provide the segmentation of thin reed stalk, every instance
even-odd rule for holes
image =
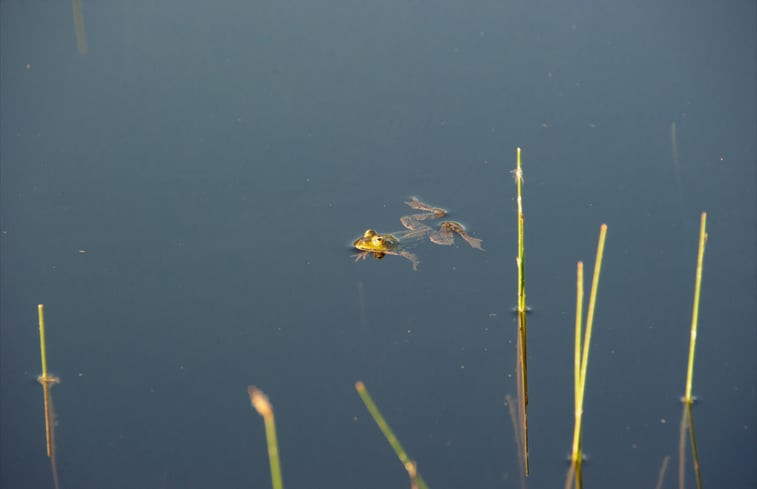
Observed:
[[[583,261],[578,261],[577,266],[576,306],[574,349],[574,414],[579,411],[580,382],[581,362],[581,342],[583,318],[582,316],[583,308],[584,284],[584,276]]]
[[[517,189],[517,211],[518,233],[518,256],[517,260],[518,278],[517,296],[518,304],[517,308],[519,312],[526,313],[526,307],[525,272],[524,225],[523,198],[522,197],[523,175],[521,157],[521,149],[519,146],[516,150],[516,168],[514,172],[514,177]]]
[[[679,488],[683,488],[685,484],[685,432],[689,431],[695,477],[698,489],[702,488],[701,471],[697,448],[692,407],[695,399],[692,392],[696,342],[698,330],[698,320],[703,268],[703,262],[707,239],[706,224],[707,212],[702,212],[700,218],[700,228],[695,281],[695,286],[690,334],[689,353],[688,357],[685,393],[682,399],[683,409],[680,427],[679,450]]]
[[[579,261],[577,265],[577,284],[574,359],[574,388],[576,396],[574,405],[575,409],[574,432],[571,459],[571,467],[566,478],[565,488],[571,487],[575,477],[575,485],[578,489],[582,489],[582,454],[581,445],[583,406],[585,391],[589,352],[593,327],[593,323],[598,287],[607,229],[607,224],[601,224],[589,302],[586,318],[586,326],[583,332],[583,346],[581,346],[582,327],[583,277],[583,263]]]
[[[46,338],[45,333],[44,304],[38,304],[38,317],[40,344],[40,349],[42,373],[37,377],[37,381],[42,385],[43,389],[46,441],[46,452],[51,464],[52,475],[55,489],[59,489],[59,481],[57,468],[55,438],[54,427],[54,416],[53,401],[51,391],[51,387],[60,383],[60,378],[48,374],[47,365]]]
[[[276,434],[274,413],[272,405],[267,397],[261,390],[251,384],[248,388],[248,394],[252,405],[263,418],[264,422],[271,475],[273,489],[283,489],[283,482],[280,463],[278,443]]]
[[[358,381],[355,385],[358,394],[379,428],[393,449],[410,476],[411,481],[411,485],[416,484],[419,489],[428,489],[428,487],[418,471],[416,463],[410,459],[399,441],[391,429],[362,381]]]
[[[522,442],[521,453],[525,475],[528,476],[530,471],[528,439],[528,379],[527,356],[527,329],[526,314],[528,310],[526,303],[525,272],[524,219],[522,188],[524,179],[522,167],[521,150],[519,146],[516,150],[516,169],[512,172],[516,183],[517,193],[517,217],[518,255],[516,259],[517,271],[517,303],[518,325],[518,360],[519,364],[517,369],[518,393],[519,402],[518,415],[522,431],[520,438]]]
[[[698,326],[698,319],[700,298],[704,255],[707,238],[706,227],[706,212],[702,212],[700,222],[699,248],[698,249],[694,299],[692,315],[687,373],[684,402],[689,404],[693,403],[693,398],[691,393],[692,389],[696,342]]]

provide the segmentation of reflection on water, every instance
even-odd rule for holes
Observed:
[[[754,329],[755,309],[753,8],[709,2],[706,15],[685,16],[668,0],[647,9],[613,0],[614,9],[534,8],[534,2],[484,2],[469,10],[456,1],[343,2],[334,10],[301,0],[249,2],[127,2],[128,13],[74,0],[60,3],[0,1],[2,84],[2,145],[0,374],[2,487],[42,487],[49,482],[38,387],[24,389],[18,381],[38,357],[32,306],[43,300],[67,326],[48,331],[66,387],[54,389],[56,409],[65,422],[56,432],[64,487],[158,487],[165,471],[182,474],[182,487],[249,487],[250,470],[261,486],[268,477],[263,444],[250,443],[244,385],[262,385],[277,403],[285,476],[293,488],[317,480],[336,489],[356,486],[339,471],[367,474],[368,488],[404,485],[356,431],[353,381],[363,377],[386,407],[403,439],[414,440],[422,473],[451,487],[504,487],[500,474],[519,470],[501,397],[516,390],[517,322],[508,321],[516,270],[516,193],[505,169],[517,144],[527,149],[528,301],[539,313],[528,316],[528,413],[532,487],[559,487],[570,420],[573,264],[590,245],[599,222],[613,222],[587,392],[586,449],[606,454],[588,469],[603,487],[640,487],[653,481],[662,455],[677,442],[677,427],[653,422],[677,417],[678,405],[668,401],[683,364],[694,249],[681,232],[701,209],[709,209],[713,230],[702,316],[697,394],[718,400],[696,407],[704,479],[731,478],[724,487],[742,486],[750,474],[733,460],[754,458]],[[486,253],[471,248],[452,227],[435,239],[450,246],[406,242],[423,263],[415,274],[401,256],[354,264],[347,248],[368,227],[391,233],[401,215],[429,213],[403,206],[402,198],[415,193],[454,207],[473,236],[487,240]],[[59,51],[76,56],[69,36],[72,8],[79,52],[85,54],[96,25],[98,55],[67,64]],[[739,37],[723,31],[743,18],[751,24]],[[101,387],[114,381],[120,387],[105,397]],[[690,207],[679,211],[677,185]],[[444,219],[413,219],[426,226]]]
[[[72,0],[72,4],[74,19],[76,36],[77,44],[80,55],[84,55],[88,53],[88,48],[85,31],[81,0]]]

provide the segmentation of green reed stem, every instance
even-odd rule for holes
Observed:
[[[580,397],[582,406],[585,387],[589,350],[593,326],[593,322],[602,261],[607,230],[607,224],[602,224],[600,228],[600,232],[593,274],[592,285],[586,319],[586,327],[582,352],[580,390]]]
[[[571,460],[573,468],[569,471],[569,478],[575,473],[576,487],[580,489],[582,485],[582,473],[581,469],[582,461],[581,445],[583,408],[589,352],[593,327],[593,322],[596,299],[607,230],[607,224],[601,224],[600,232],[596,255],[585,330],[583,344],[581,348],[581,311],[583,299],[583,264],[579,262],[577,268],[577,301],[575,346],[574,355],[574,367],[577,366],[578,378],[574,380],[574,387],[576,392],[574,432]],[[566,487],[569,487],[570,480],[566,480]],[[575,361],[580,357],[580,365]]]
[[[579,261],[577,264],[576,310],[575,331],[574,356],[574,413],[579,411],[578,399],[579,401],[580,387],[581,357],[582,320],[583,321],[582,315],[584,290],[584,277],[583,262]]]
[[[275,426],[274,412],[271,403],[265,394],[253,385],[247,387],[250,400],[252,405],[263,418],[264,422],[271,475],[273,489],[283,489],[283,485],[280,462],[278,445]]]
[[[357,391],[363,402],[379,428],[395,452],[401,462],[411,477],[416,479],[418,484],[419,489],[428,489],[428,487],[417,470],[417,466],[407,455],[404,449],[384,418],[378,408],[362,381],[358,381],[355,385]]]
[[[697,260],[694,299],[691,327],[689,351],[685,395],[683,401],[689,404],[693,403],[693,398],[691,394],[692,389],[695,352],[698,324],[698,319],[704,255],[707,238],[706,227],[706,212],[702,212],[701,216],[700,225],[699,246]]]
[[[517,269],[518,267],[518,286],[517,290],[518,308],[518,312],[526,312],[525,268],[524,233],[524,218],[522,192],[523,180],[523,175],[521,157],[521,149],[519,146],[516,150],[516,169],[514,174],[514,178],[516,182],[517,190],[518,248]]]
[[[526,299],[525,276],[524,218],[522,193],[523,181],[523,175],[521,153],[521,149],[519,146],[516,150],[516,169],[512,172],[516,183],[517,191],[518,255],[516,259],[517,269],[517,306],[519,329],[519,339],[518,343],[519,349],[519,407],[518,412],[521,419],[523,447],[522,453],[526,476],[529,475],[528,438],[527,410],[528,398],[527,349],[526,313],[527,313]]]

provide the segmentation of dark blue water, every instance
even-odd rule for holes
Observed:
[[[407,476],[362,405],[352,385],[363,379],[432,488],[519,487],[517,457],[504,395],[515,394],[515,187],[511,175],[517,146],[523,147],[529,316],[530,488],[562,487],[572,435],[572,348],[576,261],[584,260],[590,273],[600,223],[610,225],[588,374],[583,445],[590,458],[584,476],[588,487],[654,487],[662,458],[673,455],[665,487],[676,486],[678,427],[685,376],[700,211],[709,215],[694,391],[700,399],[694,410],[705,487],[754,487],[757,452],[755,196],[755,8],[753,3],[615,2],[461,2],[394,1],[360,5],[349,2],[185,2],[178,8],[137,0],[105,5],[83,2],[89,53],[79,55],[70,6],[6,0],[0,4],[0,154],[2,162],[0,476],[1,487],[52,487],[45,445],[35,305],[46,304],[49,366],[63,381],[53,389],[62,488],[135,488],[269,487],[263,423],[248,403],[247,384],[262,387],[275,405],[286,487],[407,487]],[[354,263],[349,244],[367,228],[397,232],[411,194],[445,208],[483,242],[484,254],[459,241],[453,248],[418,242],[419,272],[399,256]]]

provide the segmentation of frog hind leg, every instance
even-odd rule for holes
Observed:
[[[464,231],[462,233],[458,233],[471,247],[477,249],[481,251],[485,251],[481,245],[482,241],[481,239],[475,238],[469,235]]]
[[[471,236],[466,232],[465,228],[461,223],[454,221],[446,221],[441,224],[440,229],[437,233],[443,234],[445,233],[449,235],[449,243],[437,243],[440,244],[452,244],[453,237],[453,233],[456,233],[472,247],[482,251],[486,251],[481,247],[482,240]],[[435,243],[434,239],[432,234],[431,240]]]
[[[447,214],[446,210],[441,208],[437,208],[425,203],[421,202],[418,198],[413,196],[409,201],[405,201],[405,204],[414,209],[419,210],[426,211],[428,214],[423,214],[424,218],[436,218],[443,217]]]
[[[400,239],[413,239],[417,237],[422,236],[430,230],[431,228],[419,221],[425,218],[423,214],[417,214],[415,215],[403,216],[400,220],[402,224],[408,231],[401,235]]]
[[[429,235],[430,241],[436,244],[441,245],[446,245],[448,246],[454,244],[454,234],[447,228],[443,226],[439,230],[435,231]]]
[[[408,251],[404,250],[399,253],[399,255],[410,261],[412,265],[414,271],[418,270],[419,261],[416,255]]]

